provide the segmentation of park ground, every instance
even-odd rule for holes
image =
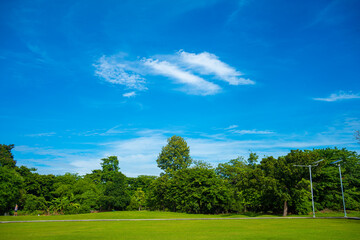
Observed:
[[[4,223],[0,224],[0,239],[110,239],[359,239],[360,235],[360,220],[344,219],[325,219],[321,218],[311,219],[295,218],[291,219],[287,219],[280,217],[273,219],[262,219],[262,217],[270,217],[270,215],[233,214],[221,215],[200,215],[164,212],[152,212],[145,211],[141,212],[112,212],[88,214],[50,216],[1,216],[0,221],[16,221],[47,220],[116,219],[153,219],[148,221],[108,221],[74,222],[36,222],[14,223]],[[339,213],[318,213],[317,216],[322,217],[327,217],[332,216],[339,217]],[[221,218],[221,220],[189,220],[195,218]],[[188,220],[158,221],[154,219],[189,219]],[[359,216],[359,212],[349,213],[354,217]],[[248,219],[233,219],[246,217]]]

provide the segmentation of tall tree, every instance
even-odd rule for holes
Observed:
[[[119,162],[117,156],[112,156],[105,158],[101,159],[102,161],[101,165],[103,170],[103,172],[117,172],[119,169]]]
[[[10,168],[14,168],[16,164],[16,160],[15,162],[12,152],[11,154],[11,150],[14,148],[14,144],[7,145],[3,144],[0,144],[0,166],[6,166]]]
[[[228,209],[230,198],[230,193],[226,186],[224,181],[217,176],[214,169],[201,165],[183,169],[174,172],[170,178],[168,174],[166,174],[152,182],[152,190],[150,197],[150,207],[153,209],[174,211],[192,213],[217,213],[226,212]]]
[[[10,211],[9,210],[13,209],[18,202],[20,197],[20,191],[22,188],[23,182],[23,178],[13,169],[11,169],[7,167],[1,167],[0,165],[0,214],[1,214],[5,213]]]
[[[162,148],[162,150],[157,159],[158,167],[165,171],[165,173],[170,174],[175,171],[179,170],[184,169],[190,166],[192,162],[190,155],[190,149],[185,141],[182,137],[174,135],[167,140],[168,144]]]
[[[294,166],[295,164],[300,165],[307,165],[311,164],[317,160],[319,160],[319,155],[313,151],[290,150],[292,151],[284,157],[280,157],[277,159],[270,157],[262,159],[260,166],[264,172],[266,177],[273,179],[274,185],[272,192],[267,195],[269,195],[267,205],[270,208],[275,211],[279,211],[279,209],[283,208],[283,215],[286,216],[288,212],[297,213],[304,213],[311,208],[310,196],[309,192],[310,182],[308,181],[309,177],[309,170],[306,168],[299,168]],[[312,168],[314,172],[319,170],[316,168]],[[297,199],[301,199],[301,201],[296,201]]]
[[[106,182],[111,181],[114,177],[115,174],[119,172],[119,162],[117,156],[112,156],[105,158],[101,159],[102,161],[101,165],[102,167],[102,171],[101,178],[102,176],[102,181]]]

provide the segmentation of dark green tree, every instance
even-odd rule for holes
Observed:
[[[216,213],[227,212],[230,199],[230,194],[228,189],[225,184],[224,180],[220,179],[215,173],[214,169],[206,167],[206,165],[202,164],[201,165],[174,171],[171,177],[167,174],[164,175],[154,181],[152,185],[152,191],[150,193],[149,205],[152,209],[163,210],[191,213]]]
[[[12,152],[11,154],[11,150],[14,148],[14,144],[7,145],[3,144],[0,144],[0,166],[6,166],[10,168],[14,168],[16,164],[16,160],[15,162]]]
[[[311,208],[309,172],[308,168],[301,168],[293,166],[295,165],[307,165],[311,164],[319,159],[319,155],[315,152],[307,150],[303,151],[299,150],[291,150],[291,152],[284,157],[280,157],[276,159],[272,157],[263,158],[260,165],[266,177],[274,183],[271,189],[271,192],[266,192],[268,201],[266,201],[266,206],[275,212],[279,212],[282,207],[283,216],[287,216],[288,212],[299,213],[298,210],[302,209],[302,213],[306,213],[311,211]],[[315,174],[321,168],[313,168]],[[301,202],[298,200],[300,199],[304,200]],[[298,205],[302,203],[302,207]]]
[[[133,194],[131,198],[130,203],[127,209],[132,210],[137,209],[135,210],[141,211],[146,202],[146,195],[144,191],[143,192],[141,188],[138,188],[134,194]]]
[[[224,179],[227,184],[228,189],[231,190],[232,197],[231,198],[231,205],[229,210],[235,212],[258,211],[262,210],[263,189],[262,189],[265,184],[264,176],[262,171],[258,168],[255,162],[250,163],[239,157],[239,158],[231,160],[227,163],[223,163],[218,165],[216,172],[220,177]]]
[[[111,172],[115,172],[119,171],[119,162],[117,156],[109,156],[109,157],[101,159],[102,161],[101,165],[104,173]]]
[[[124,210],[129,203],[130,199],[129,193],[127,187],[127,182],[126,176],[119,171],[119,162],[117,156],[111,156],[106,158],[100,159],[102,160],[101,167],[102,165],[101,179],[102,181],[100,187],[103,194],[99,198],[100,209],[113,210]]]
[[[254,166],[255,166],[257,162],[259,157],[256,153],[250,152],[249,157],[247,161],[249,165]]]
[[[157,163],[159,168],[163,170],[168,174],[172,174],[175,171],[186,168],[190,166],[192,162],[190,155],[190,149],[185,141],[182,137],[174,135],[167,140],[168,144],[162,148],[162,150],[157,159]]]
[[[319,171],[313,174],[313,180],[315,185],[314,192],[316,207],[320,209],[328,208],[329,209],[338,210],[342,208],[342,197],[340,189],[339,171],[338,166],[331,163],[337,160],[341,160],[342,179],[344,187],[344,194],[347,208],[356,210],[360,208],[360,155],[353,151],[350,151],[346,149],[328,148],[324,149],[317,149],[312,151],[316,152],[325,161],[321,163]]]
[[[164,211],[170,209],[171,209],[170,202],[171,204],[171,197],[169,193],[170,183],[169,179],[170,179],[169,175],[165,174],[164,174],[153,181],[149,187],[149,194],[145,197],[147,197],[147,206],[152,210],[159,210]]]
[[[13,169],[11,169],[7,167],[0,167],[0,214],[2,214],[11,211],[19,201],[21,193],[21,189],[23,188],[23,178]]]
[[[120,172],[115,172],[112,176],[111,180],[109,180],[105,183],[104,188],[104,195],[100,198],[100,202],[102,209],[109,210],[125,210],[126,206],[128,205],[130,201],[130,197],[128,191],[127,192],[126,180],[126,176]]]
[[[127,183],[130,196],[131,195],[133,195],[139,188],[146,193],[148,193],[150,187],[152,182],[158,177],[154,176],[140,175],[137,177],[127,177]]]

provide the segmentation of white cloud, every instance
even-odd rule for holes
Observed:
[[[200,77],[189,72],[185,71],[181,69],[177,66],[173,64],[166,61],[162,61],[150,59],[142,60],[144,64],[152,69],[155,74],[163,75],[171,78],[175,80],[179,83],[185,84],[189,87],[183,90],[190,94],[199,95],[211,95],[215,94],[219,92],[221,88],[217,85],[213,83],[207,81]]]
[[[219,85],[212,82],[214,80],[221,80],[227,82],[231,85],[247,85],[256,84],[252,80],[241,77],[243,74],[234,68],[223,62],[215,55],[207,52],[203,52],[198,54],[185,52],[181,50],[177,54],[169,55],[158,55],[153,58],[144,58],[141,60],[129,61],[125,61],[122,54],[111,56],[102,56],[94,66],[96,68],[95,75],[102,78],[109,83],[123,85],[128,89],[141,90],[146,90],[146,82],[143,76],[152,75],[161,75],[170,78],[182,86],[178,89],[188,94],[197,95],[213,95],[218,93],[222,90]],[[136,95],[135,91],[122,94],[125,97],[132,97]],[[210,74],[212,81],[208,80]]]
[[[263,130],[258,130],[254,129],[252,130],[231,130],[232,133],[241,134],[239,135],[252,134],[271,134],[275,133],[273,131]]]
[[[63,174],[67,172],[74,173],[78,173],[82,175],[91,172],[91,170],[98,169],[100,168],[100,159],[107,156],[102,150],[96,149],[56,149],[49,147],[33,147],[23,145],[14,147],[14,152],[20,153],[24,156],[32,155],[37,157],[35,161],[34,158],[18,158],[19,165],[25,163],[29,167],[33,167],[38,168],[39,172],[45,174]]]
[[[145,79],[138,74],[128,70],[127,64],[118,62],[114,58],[110,57],[102,56],[98,61],[98,63],[94,65],[96,69],[95,74],[110,83],[122,85],[129,89],[143,90],[147,89],[145,85]]]
[[[39,172],[46,174],[51,173],[61,174],[68,172],[84,174],[100,168],[101,159],[108,156],[118,156],[121,170],[126,176],[134,177],[138,175],[158,175],[162,171],[157,167],[156,160],[162,148],[167,144],[167,138],[175,134],[184,137],[190,147],[190,154],[194,160],[204,160],[214,165],[241,156],[247,158],[250,150],[257,153],[260,157],[267,156],[272,156],[276,157],[285,155],[292,149],[306,149],[330,147],[345,147],[351,150],[360,150],[360,146],[356,142],[353,136],[353,128],[359,126],[359,118],[347,118],[345,126],[343,121],[320,133],[284,135],[276,134],[270,139],[250,135],[254,134],[270,134],[271,131],[245,130],[237,130],[234,124],[228,131],[218,128],[215,133],[221,133],[221,138],[215,134],[211,135],[193,131],[189,132],[157,129],[128,129],[121,140],[113,141],[109,138],[99,143],[79,144],[86,148],[70,149],[56,149],[49,147],[16,146],[14,150],[19,164],[25,164],[26,166],[39,168]],[[119,126],[108,130],[104,136],[120,131]],[[234,135],[232,130],[240,131],[241,135]]]
[[[240,126],[236,125],[232,125],[228,127],[223,130],[228,130],[228,132],[237,134],[241,135],[252,134],[259,135],[270,134],[274,134],[275,132],[267,130],[258,130],[254,129],[250,130],[240,130],[236,129]]]
[[[123,96],[123,97],[127,97],[128,98],[136,96],[136,92],[133,91],[133,92],[124,93]]]
[[[233,129],[238,127],[238,125],[232,125],[224,129],[227,130]]]
[[[355,94],[351,92],[345,93],[347,92],[341,91],[337,92],[339,93],[334,93],[329,96],[330,97],[324,98],[313,98],[314,100],[321,101],[331,102],[343,100],[350,99],[360,99],[360,93]]]
[[[255,82],[249,79],[246,79],[241,77],[243,74],[227,64],[219,60],[219,58],[215,55],[207,52],[203,52],[198,54],[192,53],[188,53],[184,51],[180,51],[179,53],[181,60],[187,64],[192,68],[200,70],[200,73],[205,74],[214,74],[220,79],[227,82],[231,85],[248,85],[255,84]]]
[[[46,133],[29,134],[25,136],[32,137],[44,137],[53,136],[57,133],[53,132],[48,132]]]

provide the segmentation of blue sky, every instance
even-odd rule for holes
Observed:
[[[99,168],[100,158],[113,155],[118,156],[122,172],[129,176],[136,176],[140,174],[155,175],[161,173],[156,164],[156,159],[169,136],[178,135],[184,137],[189,145],[194,159],[207,161],[215,165],[239,156],[247,157],[250,150],[262,156],[283,156],[292,149],[307,149],[333,147],[345,148],[360,152],[360,146],[354,138],[354,131],[360,129],[360,4],[357,0],[321,1],[257,1],[253,0],[231,1],[192,1],[188,0],[168,1],[155,0],[151,1],[75,1],[12,1],[0,2],[0,90],[0,143],[15,144],[14,154],[18,164],[37,168],[40,173],[62,174],[66,172],[85,174]]]

